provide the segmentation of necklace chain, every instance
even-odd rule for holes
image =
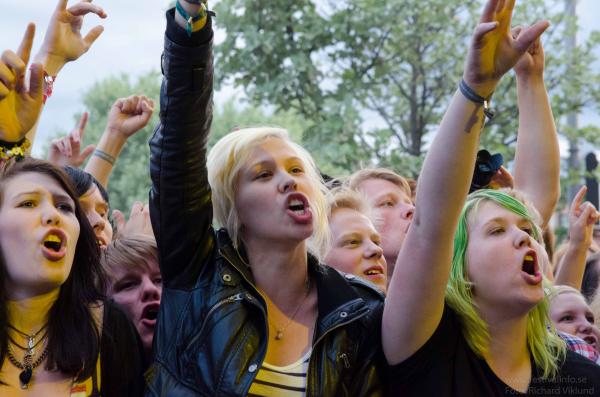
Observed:
[[[24,359],[24,363],[20,363],[13,355],[12,349],[9,344],[7,351],[7,355],[11,363],[17,368],[23,370],[29,368],[32,370],[39,366],[44,360],[48,354],[48,348],[46,347],[40,356],[32,363],[27,363],[29,356],[26,355]]]
[[[307,275],[306,284],[306,292],[300,303],[298,305],[291,316],[289,318],[285,325],[281,328],[279,328],[268,318],[269,324],[270,322],[276,332],[274,338],[274,339],[279,341],[283,339],[284,333],[287,329],[296,316],[299,311],[302,307],[307,299],[309,294],[311,290],[311,285],[309,277]]]
[[[47,327],[47,323],[32,335],[26,334],[8,323],[8,327],[17,332],[21,336],[27,340],[27,346],[24,347],[17,343],[15,341],[10,335],[8,337],[10,342],[20,349],[25,351],[23,358],[23,363],[19,362],[13,354],[13,349],[10,343],[8,345],[7,354],[8,358],[12,365],[21,370],[19,377],[21,384],[21,389],[27,389],[32,378],[34,369],[40,365],[46,358],[48,354],[48,346],[46,345],[40,356],[34,361],[35,349],[41,343],[47,340],[48,333],[46,332],[42,335],[36,343],[35,340]]]

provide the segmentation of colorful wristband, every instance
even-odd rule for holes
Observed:
[[[176,0],[176,9],[179,14],[186,20],[186,31],[189,37],[192,35],[193,24],[206,17],[207,15],[207,6],[205,1],[198,3],[193,3],[202,5],[199,12],[196,16],[189,15],[181,5],[179,1],[180,0]]]

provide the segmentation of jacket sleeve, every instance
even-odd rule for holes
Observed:
[[[151,220],[159,251],[159,262],[164,284],[170,288],[187,289],[193,286],[214,244],[212,221],[211,191],[208,182],[206,165],[207,137],[212,119],[213,73],[212,58],[212,40],[213,36],[210,15],[204,28],[188,37],[184,29],[180,28],[174,20],[174,9],[167,11],[167,28],[161,66],[163,75],[160,97],[160,121],[150,141],[150,171],[152,182],[149,200]]]

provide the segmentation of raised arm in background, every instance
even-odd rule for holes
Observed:
[[[415,215],[404,244],[401,249],[388,291],[383,317],[382,340],[385,356],[390,364],[400,363],[417,351],[431,336],[437,327],[443,312],[445,291],[451,264],[454,231],[471,182],[480,132],[484,121],[483,106],[470,101],[458,91],[452,99],[425,160],[418,185]],[[548,26],[548,22],[543,21],[521,30],[516,38],[512,36],[510,26],[515,0],[488,0],[472,40],[466,62],[463,78],[467,86],[481,97],[486,98],[492,94],[501,77],[516,64],[523,54]]]
[[[128,139],[147,125],[153,113],[154,102],[145,96],[129,96],[131,97],[118,99],[113,105],[110,111],[106,128],[97,144],[92,156],[86,166],[84,170],[92,175],[106,188],[115,163]]]
[[[566,250],[557,266],[554,285],[567,285],[579,290],[581,290],[587,256],[588,252],[593,240],[593,229],[594,225],[600,218],[600,214],[591,202],[583,202],[587,189],[584,185],[576,195],[571,204],[569,212],[569,237]]]
[[[50,147],[48,158],[49,161],[62,167],[66,166],[70,166],[78,169],[85,161],[93,151],[95,147],[94,145],[89,145],[82,149],[81,147],[87,122],[89,116],[87,112],[83,112],[78,124],[67,136],[53,140]]]
[[[59,0],[56,8],[50,19],[43,43],[35,58],[35,62],[43,65],[43,69],[46,75],[46,85],[45,94],[48,94],[48,87],[52,88],[53,81],[66,63],[76,60],[86,53],[103,31],[103,27],[99,25],[92,28],[86,35],[82,37],[81,30],[85,15],[92,13],[97,15],[101,18],[106,18],[106,13],[99,5],[92,4],[91,0],[85,0],[67,8],[68,0]],[[37,122],[27,133],[27,137],[32,145],[37,131]]]
[[[519,126],[515,156],[514,175],[515,189],[522,191],[533,204],[540,214],[542,219],[542,230],[546,227],[553,213],[560,195],[560,159],[558,137],[550,104],[544,81],[544,52],[541,40],[537,39],[519,60],[514,68],[517,80],[517,96],[519,112]],[[514,36],[520,34],[522,28],[513,29]]]

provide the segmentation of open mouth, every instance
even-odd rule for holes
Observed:
[[[49,234],[46,238],[43,243],[43,244],[47,249],[55,252],[59,252],[63,244],[62,239],[58,236],[54,234]]]
[[[379,266],[375,266],[370,268],[369,268],[362,273],[366,275],[367,276],[372,276],[383,275],[384,273],[383,268]]]
[[[308,200],[303,194],[299,193],[292,193],[287,197],[286,204],[287,213],[297,222],[301,224],[308,224],[312,222],[312,214]]]
[[[596,348],[597,341],[595,336],[591,335],[589,335],[582,338],[586,343],[587,343],[595,348]]]
[[[159,304],[157,303],[155,304],[149,304],[145,306],[142,313],[141,320],[145,322],[153,325],[156,321],[158,316],[159,308]]]
[[[98,244],[100,248],[106,248],[107,246],[107,244],[104,238],[97,236],[97,244]]]
[[[538,270],[537,267],[537,263],[535,251],[531,251],[527,252],[524,258],[522,266],[522,271],[532,276],[535,276]]]
[[[63,258],[66,252],[66,248],[67,238],[65,234],[62,230],[58,229],[53,229],[48,231],[42,241],[42,247],[43,255],[48,259],[54,261],[59,260]]]
[[[308,206],[306,202],[300,198],[292,197],[289,200],[288,205],[288,209],[298,215],[304,215],[306,214],[306,210]]]

